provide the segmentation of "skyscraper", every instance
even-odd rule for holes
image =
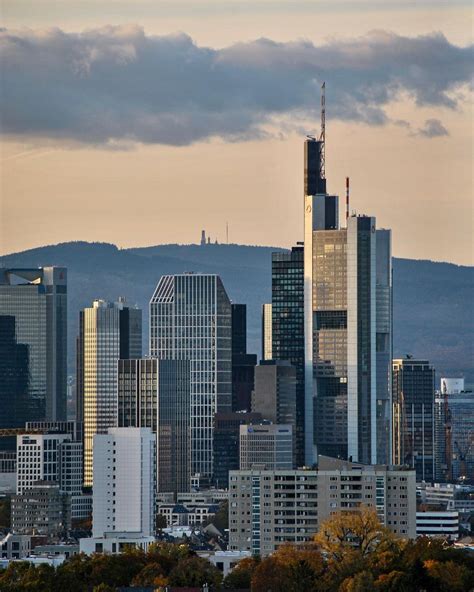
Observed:
[[[231,304],[232,311],[232,410],[237,411],[250,411],[251,405],[251,397],[254,386],[254,381],[255,367],[257,363],[257,355],[247,353],[247,317],[245,304]]]
[[[336,457],[349,458],[362,463],[386,463],[390,461],[391,375],[391,236],[389,230],[376,230],[375,217],[346,215],[346,228],[339,228],[338,197],[323,192],[304,194],[305,223],[304,275],[305,363],[305,464],[314,464],[316,453]],[[318,176],[323,174],[324,168],[314,155],[321,154],[320,141],[310,138],[305,142],[305,192],[325,186],[325,179],[318,180]],[[316,164],[320,170],[311,172]]]
[[[417,481],[434,481],[434,410],[435,388],[435,370],[427,360],[416,360],[409,357],[393,360],[393,450],[394,464],[406,464],[415,469]]]
[[[79,417],[84,423],[84,482],[86,486],[92,486],[93,448],[93,435],[107,433],[107,429],[117,425],[117,411],[118,359],[141,358],[142,342],[141,310],[127,306],[124,299],[120,299],[114,303],[96,299],[91,306],[80,312],[77,360],[77,390]]]
[[[137,359],[119,360],[118,379],[118,427],[147,427],[157,434],[157,491],[162,492],[187,492],[190,488],[190,363],[185,360],[161,360],[149,358]]]
[[[189,360],[191,365],[191,407],[190,411],[191,433],[191,471],[193,475],[199,474],[201,483],[210,483],[213,473],[213,445],[214,413],[231,411],[232,387],[231,304],[220,278],[212,274],[185,273],[177,275],[166,275],[161,278],[150,302],[150,356],[164,359]]]
[[[273,358],[272,347],[272,303],[266,303],[262,305],[262,315],[261,338],[262,342],[261,349],[261,360],[268,360]]]
[[[67,325],[66,321],[67,309],[67,271],[64,267],[23,268],[0,268],[0,315],[14,317],[15,321],[16,344],[24,344],[28,349],[28,365],[29,375],[27,395],[24,399],[25,405],[26,420],[66,420],[67,380]],[[12,349],[9,355],[13,355]]]
[[[272,253],[272,355],[273,359],[289,361],[294,367],[296,371],[296,429],[294,433],[296,461],[298,467],[305,463],[304,444],[305,412],[305,395],[304,376],[305,372],[304,311],[304,247],[299,243],[288,252],[278,252]]]

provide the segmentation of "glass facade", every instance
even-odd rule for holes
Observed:
[[[304,334],[304,250],[303,246],[297,246],[292,248],[291,252],[277,252],[272,254],[272,355],[275,360],[287,360],[296,368],[296,411],[295,452],[297,466],[302,466],[304,462],[305,393],[304,380],[304,361],[305,357]]]
[[[188,273],[188,274],[163,276],[160,280],[150,303],[150,356],[164,359],[189,360],[191,368],[190,422],[191,426],[191,474],[199,474],[201,483],[210,483],[213,475],[213,445],[214,413],[231,411],[232,397],[232,346],[231,305],[221,280],[217,275]]]
[[[272,336],[272,304],[268,303],[262,305],[262,327],[261,329],[262,333],[261,360],[269,360],[273,359]]]
[[[28,350],[28,368],[29,374],[27,396],[28,401],[25,406],[26,420],[66,420],[67,378],[66,360],[67,352],[67,269],[60,267],[45,267],[26,269],[0,269],[0,315],[13,317],[15,321],[15,333],[17,344],[23,344]]]

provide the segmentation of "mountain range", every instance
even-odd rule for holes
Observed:
[[[69,242],[32,249],[0,257],[0,267],[19,267],[59,265],[68,267],[68,367],[70,375],[74,373],[75,348],[79,309],[90,305],[92,300],[98,298],[114,300],[121,296],[143,309],[144,354],[148,349],[148,303],[161,275],[189,271],[219,274],[232,301],[246,303],[248,308],[248,351],[260,354],[260,312],[262,303],[271,302],[271,253],[282,248],[228,244],[184,245],[172,244],[138,248],[119,249],[116,245],[105,243]],[[410,355],[429,360],[436,368],[437,376],[465,376],[467,384],[474,384],[473,351],[474,319],[474,268],[439,262],[393,258],[394,305],[394,357]]]

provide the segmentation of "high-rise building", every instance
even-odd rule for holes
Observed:
[[[22,427],[27,420],[38,415],[40,410],[36,402],[29,395],[29,363],[28,346],[17,342],[15,326],[15,316],[0,316],[0,428],[11,428]],[[14,450],[16,445],[14,436],[10,438],[2,438],[0,444],[2,450]]]
[[[142,317],[140,309],[128,306],[122,297],[118,302],[109,302],[102,300],[95,300],[91,307],[85,309],[80,312],[77,360],[77,400],[78,418],[84,422],[84,485],[92,486],[93,446],[93,438],[95,434],[107,433],[108,428],[117,426],[117,413],[118,359],[140,358],[142,353]]]
[[[315,461],[316,453],[367,463],[388,463],[391,457],[391,338],[392,287],[391,282],[391,234],[389,230],[377,230],[375,217],[346,215],[346,228],[339,228],[338,197],[323,192],[311,193],[325,185],[325,179],[319,177],[325,170],[316,156],[321,153],[321,141],[310,138],[305,143],[305,194],[304,198],[305,220],[304,277],[305,334],[305,459],[308,466]],[[311,172],[315,165],[320,168]]]
[[[273,359],[272,340],[272,303],[267,303],[262,305],[262,310],[261,343],[261,359],[264,360]]]
[[[287,360],[296,368],[296,415],[295,450],[297,467],[305,465],[304,442],[305,418],[305,393],[304,378],[305,374],[304,309],[304,247],[300,243],[289,252],[277,252],[272,254],[272,358],[278,360]]]
[[[461,480],[474,482],[474,392],[465,390],[463,378],[440,378],[441,390],[436,392],[434,409],[435,417],[435,480],[440,481],[452,481]]]
[[[380,522],[396,535],[402,538],[416,538],[416,484],[414,471],[386,465],[366,465],[319,456],[318,469],[280,470],[247,470],[231,471],[229,492],[232,502],[229,508],[229,550],[246,550],[263,557],[273,553],[279,546],[290,543],[297,544],[311,541],[323,522],[336,512],[356,512],[363,507],[370,507],[376,510]]]
[[[190,458],[190,363],[186,360],[163,360],[148,358],[138,359],[119,360],[118,379],[118,427],[131,427],[150,428],[157,436],[157,492],[189,492],[191,475]]]
[[[214,413],[231,411],[232,385],[231,304],[220,278],[212,274],[185,273],[178,275],[169,275],[161,277],[150,303],[150,356],[162,359],[172,359],[189,360],[191,365],[191,471],[193,475],[199,474],[201,484],[210,483],[213,473],[213,445]]]
[[[288,361],[278,360],[262,360],[259,366],[256,367],[255,374],[255,389],[252,398],[252,411],[261,414],[263,418],[275,424],[291,424],[293,435],[296,430],[296,369]]]
[[[262,418],[261,414],[257,413],[241,412],[227,412],[225,413],[216,413],[214,419],[214,433],[213,437],[214,459],[214,472],[213,477],[214,485],[218,488],[228,488],[228,484],[229,470],[239,470],[239,448],[240,426],[261,422]]]
[[[246,304],[231,304],[232,316],[232,411],[250,411],[251,405],[251,397],[254,386],[254,375],[257,358],[256,354],[247,354],[247,339]]]
[[[293,455],[293,439],[292,424],[284,425],[261,423],[263,424],[240,425],[240,470],[249,470],[253,469],[270,470],[289,470],[294,468]]]
[[[94,435],[93,478],[93,538],[103,538],[107,533],[127,533],[146,537],[154,535],[155,473],[156,438],[150,428],[110,428],[107,434],[98,434]]]
[[[67,271],[64,267],[23,268],[0,268],[0,315],[13,317],[15,321],[15,340],[17,345],[22,344],[28,348],[28,370],[29,374],[27,394],[22,396],[17,415],[9,417],[11,421],[46,420],[66,420],[67,380]],[[9,336],[10,343],[8,355],[13,357],[10,364],[21,364],[20,384],[15,386],[24,391],[24,363],[25,351],[21,351],[11,345],[11,320],[10,322]],[[2,399],[0,403],[1,408],[10,404]]]
[[[416,470],[417,481],[434,481],[434,462],[435,458],[434,439],[435,370],[427,360],[416,360],[408,356],[407,358],[393,360],[393,455],[394,463],[408,465]]]

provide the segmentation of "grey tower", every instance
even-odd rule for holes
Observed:
[[[29,380],[27,396],[29,409],[27,420],[66,420],[67,380],[67,269],[62,267],[22,268],[0,269],[0,315],[15,317],[16,343],[27,345],[28,351]]]
[[[169,275],[161,277],[150,303],[150,356],[162,359],[189,360],[191,365],[190,419],[191,427],[191,471],[193,475],[199,474],[201,483],[210,483],[213,475],[213,433],[215,412],[231,412],[232,381],[231,304],[221,280],[217,275],[186,273],[178,275]]]

